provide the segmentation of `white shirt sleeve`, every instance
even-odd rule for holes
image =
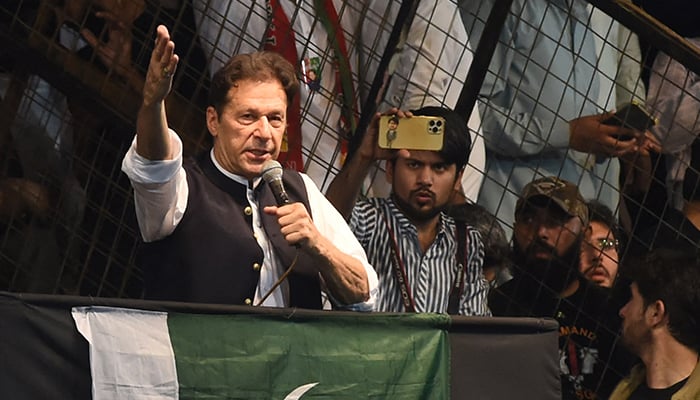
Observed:
[[[173,131],[169,130],[172,143],[177,146],[174,160],[163,160],[155,161],[149,160],[139,155],[136,150],[136,139],[134,139],[122,162],[122,170],[130,179],[134,192],[134,199],[137,219],[142,237],[145,242],[152,242],[163,238],[171,234],[183,217],[187,205],[188,189],[185,171],[182,167],[182,144],[177,134]]]
[[[305,174],[301,174],[306,188],[314,224],[321,234],[329,240],[341,251],[361,261],[367,273],[370,296],[367,301],[350,305],[342,305],[342,308],[357,311],[372,311],[376,302],[376,298],[378,290],[378,277],[373,267],[369,264],[364,250],[350,229],[345,220],[329,201],[325,197],[309,177]]]

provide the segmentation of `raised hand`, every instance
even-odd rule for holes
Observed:
[[[152,53],[148,68],[143,90],[143,105],[147,107],[164,101],[172,87],[172,78],[178,65],[179,57],[174,53],[175,45],[171,39],[166,26],[160,25],[157,29],[154,49]]]

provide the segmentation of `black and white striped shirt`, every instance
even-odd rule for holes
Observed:
[[[416,228],[398,208],[391,199],[373,198],[359,201],[354,207],[350,221],[351,228],[366,251],[370,263],[374,266],[379,278],[379,291],[375,311],[404,312],[405,308],[395,270],[392,264],[392,239],[386,223],[390,224],[400,252],[400,257],[404,264],[410,293],[414,301],[416,312],[447,313],[450,293],[458,271],[456,238],[454,221],[444,214],[440,215],[437,237],[424,254],[421,250]],[[483,275],[484,246],[479,233],[473,227],[467,227],[466,270],[465,285],[460,299],[459,314],[484,316],[491,315],[487,305],[488,285]]]

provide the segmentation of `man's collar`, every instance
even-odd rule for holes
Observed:
[[[224,175],[230,179],[234,181],[250,188],[251,189],[258,187],[262,179],[260,176],[251,181],[244,177],[230,172],[224,169],[218,162],[214,154],[214,149],[212,148],[210,152],[210,157],[215,167]]]

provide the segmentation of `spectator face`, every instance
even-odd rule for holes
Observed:
[[[558,207],[554,205],[542,206],[531,204],[526,204],[516,214],[516,219],[514,227],[514,234],[518,248],[527,258],[526,262],[533,261],[547,261],[557,257],[563,257],[578,240],[581,234],[582,224],[579,218],[570,216]]]
[[[217,161],[229,172],[251,179],[259,177],[263,163],[270,159],[276,159],[279,154],[282,140],[286,127],[287,97],[281,84],[277,81],[240,80],[229,90],[227,103],[222,107],[220,115],[212,106],[207,109],[207,124],[210,132],[214,137],[214,153]]]
[[[392,163],[387,163],[387,176],[392,185],[393,197],[399,207],[414,223],[428,220],[438,215],[440,211],[444,210],[459,182],[459,175],[454,164],[446,164],[438,153],[434,151],[424,151],[412,150],[409,157],[400,156]]]
[[[618,257],[617,242],[608,226],[598,221],[593,221],[589,224],[591,229],[590,236],[582,246],[581,261],[580,270],[585,277],[596,284],[605,287],[611,287],[615,280],[618,270]]]
[[[626,347],[636,354],[642,349],[651,341],[651,334],[650,323],[647,319],[647,311],[650,309],[644,305],[644,301],[635,282],[630,285],[631,291],[631,297],[627,304],[620,309],[619,314],[622,319],[622,340]]]
[[[577,217],[571,217],[555,204],[541,205],[529,203],[524,205],[516,214],[516,220],[514,226],[514,262],[535,279],[547,287],[557,292],[563,291],[577,278],[582,234],[582,221]]]

